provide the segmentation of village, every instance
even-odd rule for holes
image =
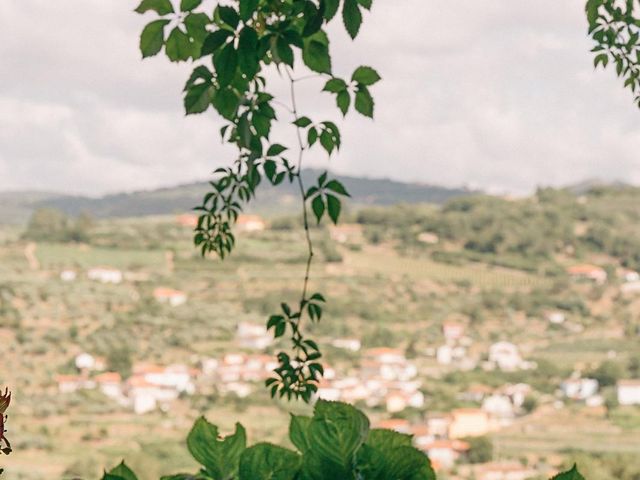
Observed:
[[[463,320],[449,319],[440,324],[442,343],[425,349],[418,356],[436,365],[422,371],[415,360],[409,360],[404,349],[393,347],[363,348],[361,339],[354,337],[340,337],[327,340],[334,349],[345,351],[358,359],[351,365],[337,369],[325,363],[325,373],[315,398],[358,404],[374,412],[375,426],[412,435],[415,446],[426,452],[437,470],[448,471],[466,463],[471,449],[470,439],[484,437],[507,427],[531,411],[530,399],[536,397],[559,409],[577,403],[588,408],[602,408],[605,402],[598,380],[576,371],[557,385],[554,395],[539,395],[527,382],[506,383],[498,387],[477,383],[458,393],[457,400],[471,406],[443,411],[427,410],[429,380],[451,372],[519,372],[536,371],[538,364],[523,357],[519,345],[503,339],[497,340],[480,352],[472,337],[467,334],[467,325]],[[197,362],[162,365],[144,362],[134,363],[128,378],[107,369],[105,359],[83,351],[74,358],[75,374],[60,374],[55,377],[58,391],[65,394],[86,390],[97,390],[121,407],[142,415],[158,410],[169,411],[173,402],[183,397],[213,389],[223,397],[250,398],[255,391],[262,388],[276,366],[272,352],[273,338],[263,325],[241,321],[236,327],[234,348],[216,357],[200,358]],[[515,462],[483,463],[471,467],[477,480],[523,480],[536,476],[536,470]],[[113,285],[141,279],[140,275],[106,266],[98,266],[87,269],[86,278],[90,281]],[[607,281],[608,273],[601,267],[585,264],[569,266],[565,273],[576,283],[586,282],[601,286]],[[627,406],[640,405],[640,379],[619,379],[615,386],[616,398],[619,405]],[[178,309],[189,301],[188,293],[175,288],[160,285],[152,291],[154,301]],[[341,244],[362,241],[362,230],[357,224],[331,228],[331,238]],[[621,269],[617,272],[621,294],[640,292],[640,275],[634,271]],[[549,310],[543,315],[549,325],[575,330],[580,325],[572,325],[563,311]],[[246,233],[261,232],[267,225],[259,216],[240,216],[240,230]],[[75,282],[79,277],[77,270],[65,269],[58,274],[62,282]],[[177,220],[181,226],[193,227],[196,221],[192,215],[181,215]],[[438,243],[437,236],[422,233],[420,242]],[[404,418],[405,411],[422,412],[419,420]]]

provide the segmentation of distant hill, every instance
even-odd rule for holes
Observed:
[[[179,186],[127,193],[107,195],[99,198],[95,198],[40,192],[0,192],[0,223],[22,223],[26,221],[33,210],[42,207],[53,207],[72,215],[86,212],[97,218],[122,217],[172,214],[185,212],[198,205],[209,186],[206,181]],[[450,199],[475,193],[470,190],[462,188],[448,188],[430,185],[404,183],[386,179],[371,179],[339,175],[335,177],[341,181],[352,195],[351,206],[374,205],[389,205],[401,203],[425,203],[442,204]],[[257,201],[253,203],[251,211],[267,215],[278,213],[293,213],[299,210],[297,185],[283,184],[276,188],[264,183],[260,188]],[[310,184],[321,173],[316,170],[305,170],[302,177]]]

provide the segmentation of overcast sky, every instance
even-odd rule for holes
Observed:
[[[594,71],[581,0],[376,0],[355,44],[348,40],[338,20],[332,25],[335,74],[345,76],[361,63],[376,67],[385,80],[374,88],[377,106],[375,122],[351,114],[342,122],[344,144],[339,156],[328,162],[321,154],[310,159],[310,165],[327,166],[337,172],[453,186],[466,185],[504,192],[524,193],[540,185],[562,185],[590,178],[640,182],[640,113],[612,71]],[[154,17],[134,14],[135,0],[0,0],[0,190],[41,189],[96,195],[108,192],[149,188],[205,179],[213,169],[232,160],[234,151],[221,145],[217,133],[221,123],[213,112],[199,117],[184,117],[180,92],[190,67],[171,64],[163,57],[142,61],[137,48],[139,30]],[[317,120],[334,117],[332,96],[317,93],[323,84],[311,80],[303,86],[301,109]]]

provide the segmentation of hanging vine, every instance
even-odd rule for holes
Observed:
[[[343,185],[324,172],[310,188],[304,184],[302,174],[305,153],[314,148],[323,148],[330,157],[341,147],[340,131],[335,123],[327,120],[315,121],[300,112],[296,96],[296,85],[303,77],[295,78],[302,69],[310,71],[312,77],[325,78],[323,91],[333,96],[337,107],[346,116],[351,107],[364,116],[373,117],[374,101],[369,88],[380,80],[378,73],[369,66],[358,67],[348,80],[335,75],[332,68],[329,37],[323,28],[339,14],[349,35],[355,39],[362,23],[364,11],[372,8],[372,0],[236,0],[225,5],[218,4],[210,15],[204,9],[202,0],[181,0],[177,9],[169,0],[143,0],[136,11],[141,14],[151,10],[162,17],[146,25],[141,35],[140,48],[145,58],[163,51],[172,62],[192,62],[196,64],[184,88],[184,106],[187,114],[200,114],[212,107],[226,122],[219,132],[223,141],[237,147],[237,157],[230,167],[217,168],[209,191],[196,209],[200,213],[193,241],[203,255],[214,254],[223,259],[232,252],[236,242],[233,227],[244,207],[255,197],[257,188],[264,179],[275,186],[285,182],[298,183],[307,251],[307,257],[300,298],[295,305],[281,304],[281,312],[271,315],[266,324],[276,338],[288,336],[291,349],[277,353],[278,366],[266,384],[272,394],[310,401],[323,371],[319,345],[304,334],[304,320],[315,322],[321,320],[325,298],[320,292],[309,292],[309,282],[314,254],[310,228],[311,211],[318,223],[326,214],[333,223],[339,222],[343,198],[349,195]],[[291,124],[296,133],[297,145],[291,148],[272,140],[272,123],[280,118],[278,108],[291,117]],[[266,73],[272,67],[288,85],[289,99],[277,99],[269,93]]]

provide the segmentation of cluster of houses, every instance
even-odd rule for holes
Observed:
[[[169,404],[183,394],[192,394],[196,391],[195,381],[199,374],[198,370],[179,364],[164,366],[147,363],[134,364],[132,374],[125,382],[119,373],[105,371],[104,359],[85,353],[76,356],[75,363],[78,373],[73,375],[57,375],[55,379],[60,393],[70,393],[82,390],[92,390],[97,389],[120,405],[132,408],[135,413],[143,414],[158,408],[165,410],[169,408]]]
[[[325,375],[320,385],[317,393],[319,398],[335,401],[343,401],[351,403],[362,402],[369,407],[383,407],[389,412],[399,412],[409,407],[420,408],[424,406],[424,394],[420,391],[421,383],[417,378],[417,367],[407,360],[402,350],[382,347],[364,351],[359,369],[349,376]]]
[[[607,281],[608,277],[607,271],[601,267],[589,264],[579,264],[571,266],[566,269],[566,273],[574,280],[579,281],[586,281],[598,284],[603,284]],[[616,275],[621,284],[620,289],[622,293],[640,293],[640,273],[636,271],[624,268],[617,268]]]

